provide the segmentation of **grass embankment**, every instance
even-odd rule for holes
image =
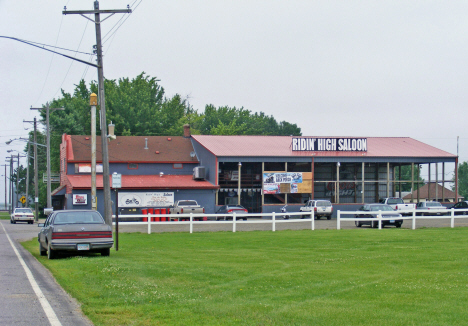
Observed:
[[[0,219],[3,220],[9,220],[10,218],[10,214],[7,212],[0,212]]]
[[[110,257],[93,256],[48,260],[38,255],[37,241],[33,240],[24,244],[40,261],[50,269],[58,281],[70,294],[81,302],[84,313],[97,325],[462,325],[468,320],[466,305],[468,301],[468,228],[438,229],[413,230],[391,229],[379,230],[371,229],[262,232],[206,233],[121,234],[119,252],[112,250]]]

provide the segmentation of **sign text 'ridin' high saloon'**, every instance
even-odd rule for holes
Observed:
[[[348,151],[367,152],[367,138],[292,138],[292,151],[337,151],[341,152]]]

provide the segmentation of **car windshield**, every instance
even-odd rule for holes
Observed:
[[[32,214],[32,210],[28,208],[21,208],[19,209],[15,209],[15,213],[28,213]]]
[[[63,213],[58,213],[55,217],[54,224],[101,224],[105,222],[102,217],[99,213],[95,212],[65,212]]]
[[[392,205],[398,204],[402,204],[404,203],[402,199],[398,198],[390,198],[387,200],[387,204]]]
[[[317,202],[316,206],[321,207],[326,207],[331,206],[331,202],[327,201],[317,201]]]
[[[442,204],[438,202],[426,202],[426,206],[429,207],[442,207]]]
[[[240,205],[232,205],[228,206],[228,209],[244,209],[244,207]]]
[[[394,211],[393,208],[387,205],[372,205],[374,206],[370,206],[370,210],[373,211]]]

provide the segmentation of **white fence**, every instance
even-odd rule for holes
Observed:
[[[378,211],[378,214],[376,218],[372,218],[356,217],[356,215],[361,215],[368,214],[368,212],[360,211],[337,211],[337,229],[339,230],[341,227],[341,221],[378,221],[378,228],[382,230],[382,221],[387,220],[412,220],[412,229],[416,229],[416,220],[427,219],[451,219],[451,228],[454,228],[456,218],[468,218],[467,212],[468,210],[454,209],[452,208],[448,210],[446,209],[431,209],[430,211],[426,210],[416,210],[418,209],[411,210],[411,214],[412,215],[408,216],[385,218],[382,217],[382,211]],[[459,213],[463,213],[463,215],[455,215],[455,212]],[[352,215],[352,217],[343,217],[341,216]],[[419,216],[416,214],[424,214],[424,216]]]
[[[271,230],[276,232],[276,224],[281,223],[286,223],[311,222],[311,230],[315,230],[315,221],[313,212],[309,213],[300,212],[274,213],[239,214],[234,212],[233,214],[161,214],[127,215],[119,216],[119,225],[147,225],[149,235],[151,231],[152,226],[167,225],[189,225],[190,233],[193,233],[193,226],[199,224],[221,224],[226,225],[226,223],[232,224],[232,232],[236,232],[237,226],[239,224],[271,224]],[[130,218],[143,218],[148,220],[142,222],[140,221],[127,222],[125,219]],[[304,215],[310,215],[310,218],[299,218]],[[260,217],[260,219],[251,220],[252,217]],[[196,220],[198,219],[202,219],[206,216],[207,220]],[[269,217],[272,219],[264,219],[261,217]],[[218,218],[224,218],[220,221],[215,220]],[[225,217],[233,220],[224,220]],[[168,221],[161,221],[162,218],[166,219]],[[154,221],[157,217],[160,221]],[[187,221],[181,221],[181,219],[187,219]],[[114,214],[112,218],[116,218]],[[241,219],[247,218],[247,220],[243,220]],[[113,226],[117,223],[113,222]]]
[[[190,234],[193,230],[194,225],[220,224],[224,225],[228,224],[232,224],[232,232],[236,232],[237,225],[250,224],[271,224],[271,230],[276,232],[276,224],[289,223],[302,223],[306,222],[310,223],[311,230],[315,230],[315,223],[314,212],[307,213],[303,212],[272,213],[239,214],[234,212],[233,214],[152,214],[127,215],[119,216],[119,225],[125,226],[130,225],[147,225],[148,234],[151,234],[152,226],[167,225],[189,225]],[[410,216],[382,218],[382,211],[374,212],[378,214],[376,218],[370,217],[356,217],[356,215],[362,215],[368,213],[361,211],[337,211],[336,229],[340,230],[342,221],[378,221],[378,229],[382,229],[382,221],[389,220],[412,220],[412,229],[416,229],[416,220],[433,219],[451,219],[451,228],[455,227],[455,219],[460,218],[468,218],[468,210],[454,210],[453,208],[449,210],[431,210],[430,212],[426,210],[412,210]],[[147,221],[124,221],[129,218],[145,218]],[[218,221],[216,219],[226,217],[231,219]],[[300,218],[305,215],[310,215],[310,218]],[[432,215],[419,216],[416,214],[424,214],[430,214]],[[459,213],[463,212],[463,215],[455,215],[455,212]],[[207,220],[196,220],[205,218],[206,216]],[[448,215],[436,215],[441,214],[450,214]],[[161,221],[163,217],[166,221]],[[181,219],[187,219],[183,222]],[[255,221],[252,217],[256,217]],[[114,221],[113,225],[117,224]],[[247,218],[247,220],[242,219]]]

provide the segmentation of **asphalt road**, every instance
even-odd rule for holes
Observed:
[[[0,325],[71,325],[93,325],[82,313],[78,303],[65,292],[56,282],[50,272],[19,244],[19,241],[31,239],[37,237],[38,229],[37,224],[31,225],[23,223],[10,224],[9,220],[0,220],[0,321]]]

